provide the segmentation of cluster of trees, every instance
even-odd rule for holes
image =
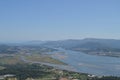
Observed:
[[[91,78],[86,75],[88,74],[83,74],[72,72],[67,71],[63,71],[63,74],[60,74],[53,71],[55,70],[51,67],[45,66],[46,65],[32,64],[17,64],[13,65],[0,65],[0,66],[4,66],[5,68],[1,70],[0,71],[0,75],[12,74],[17,76],[16,77],[20,80],[26,80],[28,78],[46,78],[47,76],[56,77],[56,80],[58,80],[60,76],[65,77],[72,76],[70,77],[76,78],[82,80],[120,80],[120,77],[112,77],[114,76],[106,77],[99,78],[97,77]]]
[[[0,71],[0,75],[11,74],[17,75],[15,76],[20,80],[24,80],[28,78],[28,77],[32,78],[30,77],[34,78],[38,78],[41,77],[41,78],[47,75],[51,74],[53,73],[48,72],[47,69],[51,69],[46,66],[43,66],[42,64],[42,66],[34,64],[17,64],[15,65],[4,65],[5,69],[1,70]]]
[[[0,45],[0,54],[13,54],[18,52],[17,46],[12,46],[4,45]]]

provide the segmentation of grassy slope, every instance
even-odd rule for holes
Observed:
[[[0,57],[0,64],[10,64],[23,63],[17,55],[13,56],[8,56]]]
[[[58,60],[51,58],[50,55],[46,55],[36,54],[31,54],[33,55],[25,56],[25,57],[27,60],[41,62],[50,63],[54,64],[58,64],[65,65],[64,63]]]
[[[51,58],[50,55],[43,55],[35,53],[34,54],[28,55],[21,55],[25,57],[25,59],[32,61],[43,62],[47,63],[58,64],[64,65],[66,64],[58,60]],[[20,59],[21,54],[17,55],[19,54],[15,54],[14,56],[8,56],[0,57],[0,64],[11,64],[24,63],[21,59],[21,57]]]

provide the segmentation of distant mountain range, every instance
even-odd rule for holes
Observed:
[[[71,48],[87,48],[91,49],[96,48],[115,48],[120,49],[120,40],[110,39],[99,39],[91,38],[88,38],[79,40],[75,39],[71,39],[65,40],[51,41],[30,41],[21,43],[17,43],[9,44],[10,45],[27,45],[42,46],[57,47],[60,47],[68,49]]]
[[[85,38],[87,39],[76,40],[72,39],[66,40],[53,41],[49,41],[41,44],[43,46],[56,47],[54,48],[59,47],[71,50],[83,52],[88,54],[101,55],[111,56],[120,57],[120,40],[110,39],[101,39],[89,38]]]
[[[58,47],[69,48],[76,47],[91,48],[107,47],[112,48],[120,48],[120,40],[110,39],[101,39],[89,38],[85,38],[87,39],[76,40],[72,39],[66,40],[52,41],[48,41],[44,42],[45,41],[41,42],[37,42],[39,41],[35,42],[34,40],[33,44],[37,44],[41,43],[41,45],[51,46],[54,47]]]
[[[95,54],[104,55],[108,55],[112,56],[115,55],[119,56],[118,55],[120,56],[120,40],[112,39],[99,39],[91,38],[88,38],[79,40],[75,39],[62,40],[54,41],[32,41],[16,44],[8,44],[10,45],[25,46],[25,45],[30,46],[38,46],[45,47],[56,48],[60,47],[62,48],[71,50],[84,52],[90,54]]]

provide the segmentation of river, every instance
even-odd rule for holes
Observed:
[[[67,50],[59,48],[58,51],[50,53],[51,55],[52,53],[52,57],[61,61],[68,64],[70,66],[74,68],[74,71],[85,73],[93,74],[99,76],[104,76],[102,75],[107,76],[112,76],[110,75],[115,76],[120,76],[120,58],[113,57],[99,56],[94,55],[90,55],[80,52],[73,51],[69,50]]]

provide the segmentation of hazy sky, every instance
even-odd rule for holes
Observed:
[[[18,41],[37,40],[51,40],[68,39],[72,39],[91,38],[109,38],[120,39],[120,0],[0,0],[0,41]]]

